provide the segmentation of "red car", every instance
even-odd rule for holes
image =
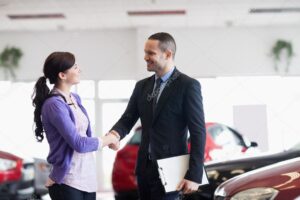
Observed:
[[[13,154],[2,151],[0,151],[0,200],[20,200],[35,199],[37,200],[42,198],[42,196],[48,193],[48,189],[44,186],[50,170],[50,166],[45,160],[36,158],[22,158]]]
[[[270,165],[235,177],[223,183],[216,189],[214,199],[217,200],[240,200],[245,199],[284,200],[298,199],[300,196],[300,158],[295,158],[289,160]]]
[[[141,141],[141,134],[142,128],[140,127],[136,129],[134,134],[124,148],[119,151],[116,156],[113,168],[112,177],[112,182],[113,188],[115,192],[115,200],[133,200],[138,199],[136,178],[134,173],[139,145]],[[251,147],[256,147],[258,143],[250,142],[235,130],[225,125],[217,123],[206,123],[207,137],[206,135],[205,157],[205,161],[215,160],[223,158],[223,159],[227,156],[233,157],[233,155],[244,153]]]
[[[0,150],[0,199],[27,199],[31,198],[34,191],[33,183],[34,181],[34,167],[32,162],[26,161],[21,158],[9,153]]]

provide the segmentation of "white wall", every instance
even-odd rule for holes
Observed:
[[[135,48],[136,50],[135,30],[124,29],[120,30],[86,31],[71,31],[61,32],[57,31],[39,32],[0,32],[0,51],[7,45],[13,45],[21,48],[24,53],[17,75],[17,80],[35,80],[42,75],[43,62],[48,55],[54,51],[68,51],[73,52],[76,56],[78,63],[82,69],[83,73],[82,72],[83,79],[121,79],[125,77],[128,79],[133,79],[133,73],[136,61],[136,57]],[[0,71],[0,76],[3,80],[3,71]]]
[[[273,75],[278,74],[274,71],[273,62],[271,55],[271,48],[278,39],[283,39],[292,41],[296,55],[293,59],[290,67],[290,71],[289,75],[300,75],[300,58],[297,53],[300,51],[300,27],[284,26],[282,27],[255,27],[223,28],[217,28],[193,29],[189,28],[183,29],[165,29],[173,34],[177,42],[178,49],[176,57],[177,66],[186,73],[194,77],[234,76],[257,75]],[[140,30],[138,36],[143,38],[157,31],[163,31],[159,29],[148,29]],[[143,53],[140,49],[138,59],[143,57]],[[139,59],[139,65],[143,65],[143,61]],[[139,39],[139,46],[143,46]]]
[[[21,61],[19,70],[17,72],[18,80],[34,80],[42,74],[42,67],[44,60],[49,53],[53,51],[70,51],[75,53],[79,63],[83,70],[83,78],[99,80],[112,79],[140,79],[148,75],[145,66],[143,49],[145,41],[150,34],[159,31],[167,31],[174,35],[177,42],[178,49],[176,57],[177,66],[184,72],[194,77],[228,76],[245,75],[275,75],[273,60],[270,55],[271,48],[277,39],[284,39],[292,41],[296,55],[292,61],[288,75],[300,75],[300,58],[297,53],[300,51],[300,27],[283,26],[281,27],[261,27],[217,28],[199,28],[173,29],[151,28],[129,29],[96,30],[88,31],[76,31],[30,32],[26,31],[18,32],[0,32],[0,51],[7,45],[14,45],[19,47],[24,51],[24,56]],[[3,71],[0,71],[0,79],[4,79]]]
[[[268,132],[267,113],[267,109],[266,105],[235,105],[237,106],[233,106],[233,115],[234,127],[242,133],[249,139],[258,143],[260,150],[265,151],[269,150]]]

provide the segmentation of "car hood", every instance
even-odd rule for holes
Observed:
[[[290,186],[289,183],[296,179],[300,179],[300,158],[296,158],[288,160],[282,162],[271,165],[255,170],[249,172],[235,177],[221,184],[218,188],[216,192],[223,191],[224,196],[229,197],[241,191],[252,188],[265,187],[270,187],[278,189],[285,187],[286,188]]]
[[[33,159],[29,157],[23,156],[14,152],[8,151],[1,149],[0,150],[1,151],[8,153],[17,157],[23,160],[21,161],[25,164],[33,164],[34,160]]]
[[[249,157],[240,159],[217,162],[211,163],[213,162],[207,163],[205,165],[206,171],[217,170],[221,171],[226,170],[228,170],[238,168],[251,168],[256,169],[256,168],[275,163],[289,159],[295,158],[299,156],[300,154],[300,150],[287,150],[289,151],[284,151],[279,153],[271,154],[264,154],[257,156],[253,157]]]

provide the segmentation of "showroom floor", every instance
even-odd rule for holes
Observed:
[[[114,200],[114,196],[113,192],[98,192],[97,195],[97,200]],[[50,196],[48,195],[47,194],[44,198],[43,196],[43,200],[51,200]]]

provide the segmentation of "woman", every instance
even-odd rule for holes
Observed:
[[[90,124],[86,110],[82,105],[80,97],[76,94],[71,92],[71,87],[80,82],[80,70],[75,61],[74,55],[68,52],[54,52],[47,57],[43,67],[44,76],[40,77],[36,83],[32,97],[35,108],[34,115],[34,120],[36,127],[35,134],[38,141],[42,141],[44,137],[43,133],[44,131],[49,144],[50,150],[47,161],[53,166],[46,185],[49,189],[50,197],[54,200],[95,200],[97,187],[96,172],[96,165],[93,152],[111,144],[117,143],[119,138],[115,135],[110,134],[103,137],[92,137]],[[55,84],[51,92],[46,83],[47,78],[51,84]]]

